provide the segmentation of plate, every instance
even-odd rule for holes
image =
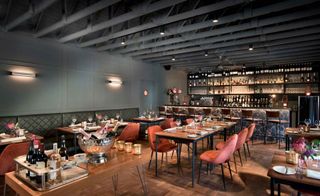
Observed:
[[[273,169],[275,171],[282,174],[291,175],[296,173],[295,169],[290,167],[280,166],[274,166]]]
[[[188,134],[187,136],[190,138],[194,138],[199,137],[195,134]]]
[[[209,131],[214,131],[214,129],[212,128],[207,128],[204,130]]]

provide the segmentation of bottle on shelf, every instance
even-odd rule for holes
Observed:
[[[53,184],[57,182],[61,182],[62,178],[61,177],[61,157],[58,151],[58,145],[59,144],[55,143],[53,145],[53,153],[50,155],[49,160],[49,170],[50,168],[49,177],[49,183]]]
[[[61,137],[61,144],[60,148],[59,153],[61,157],[61,161],[64,162],[62,161],[67,161],[68,159],[68,155],[66,146],[65,141],[65,137],[63,134]]]

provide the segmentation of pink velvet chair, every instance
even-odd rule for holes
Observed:
[[[28,151],[28,148],[30,143],[29,142],[25,142],[23,143],[16,143],[10,144],[7,146],[5,148],[2,152],[0,156],[0,174],[1,176],[8,172],[14,171],[15,170],[15,166],[14,159],[15,158],[22,155],[26,155]]]
[[[227,140],[225,144],[221,149],[217,150],[210,150],[205,152],[200,155],[199,173],[198,180],[198,184],[200,180],[200,178],[202,163],[204,161],[210,164],[219,165],[221,165],[222,174],[222,178],[224,187],[224,189],[226,189],[225,182],[224,171],[223,167],[224,168],[223,164],[227,162],[231,178],[233,181],[231,169],[229,161],[232,154],[234,153],[235,149],[238,139],[238,135],[236,134],[234,134]]]
[[[240,150],[241,148],[244,144],[246,140],[248,134],[248,130],[249,129],[245,128],[243,130],[239,132],[238,137],[237,143],[235,149],[235,151],[233,152],[238,151],[238,153],[240,160],[241,166],[243,166],[243,164]],[[218,144],[217,142],[216,149],[218,150],[223,149],[226,144],[225,142],[219,142]],[[237,166],[235,154],[234,152],[233,154],[235,167],[236,173],[237,171]]]
[[[128,124],[123,130],[120,135],[120,136],[116,139],[125,141],[128,142],[133,142],[138,139],[140,127],[140,124],[138,123],[128,123]]]
[[[250,139],[252,139],[253,134],[255,130],[256,125],[255,123],[251,123],[248,128],[248,132],[246,140],[244,145],[244,149],[247,148],[249,158],[251,155],[249,147],[249,143]]]
[[[159,132],[163,131],[161,127],[157,125],[153,126],[150,126],[148,129],[148,138],[151,150],[151,157],[150,159],[148,168],[150,168],[152,159],[153,157],[153,152],[157,151],[156,150],[156,133]],[[176,150],[177,146],[169,141],[168,139],[161,138],[160,140],[159,138],[158,148],[158,152],[161,153],[162,153],[162,159],[161,159],[163,162],[163,153],[166,153],[171,151]]]

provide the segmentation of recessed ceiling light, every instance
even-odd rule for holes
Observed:
[[[248,50],[252,51],[254,49],[252,44],[250,44]]]
[[[171,60],[174,61],[176,60],[174,56],[173,56]]]
[[[208,52],[206,51],[205,50],[204,56],[208,56]]]
[[[122,40],[121,45],[125,45],[125,41],[123,41]]]
[[[160,34],[160,35],[164,35],[166,33],[161,31]]]
[[[212,22],[214,23],[218,23],[220,21],[217,19],[213,19]]]

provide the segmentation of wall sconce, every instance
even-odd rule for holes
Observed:
[[[110,86],[119,87],[122,85],[122,81],[120,80],[109,80],[107,81]]]
[[[148,90],[145,89],[143,92],[144,96],[148,96],[149,93]]]
[[[307,85],[305,91],[306,96],[310,96],[312,92],[311,87],[310,85]]]
[[[36,78],[36,74],[34,73],[22,72],[12,71],[10,74],[15,77],[31,78]]]

